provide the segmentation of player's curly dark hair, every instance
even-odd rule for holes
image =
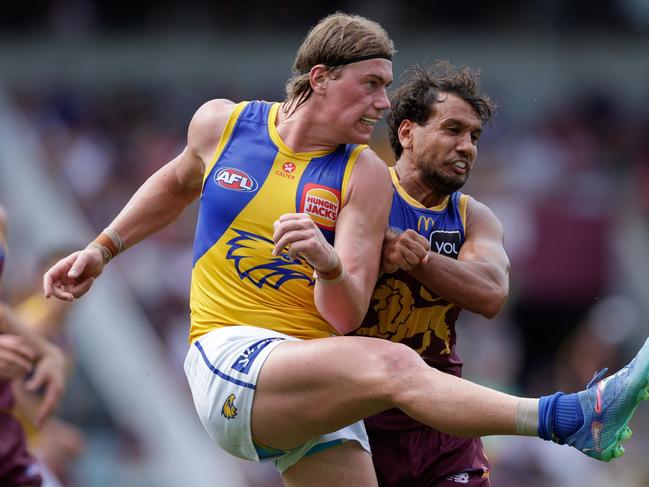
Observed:
[[[461,98],[471,105],[483,125],[490,121],[495,113],[496,105],[480,87],[480,73],[465,66],[458,68],[446,60],[436,62],[427,68],[417,65],[410,68],[403,74],[401,85],[390,95],[391,109],[386,118],[391,146],[395,156],[399,158],[403,150],[398,137],[398,131],[402,121],[407,119],[420,125],[424,125],[434,111],[434,105],[443,101],[439,93],[453,93]]]

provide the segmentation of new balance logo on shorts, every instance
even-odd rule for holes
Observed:
[[[465,472],[461,473],[455,474],[453,474],[446,477],[445,479],[448,480],[461,484],[468,484],[469,482],[469,473]]]

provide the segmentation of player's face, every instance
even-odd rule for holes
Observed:
[[[412,156],[419,173],[424,183],[442,194],[449,194],[461,188],[466,182],[477,156],[477,143],[482,130],[482,125],[472,106],[456,95],[441,93],[442,101],[434,105],[434,112],[423,126],[413,124],[412,147]]]
[[[386,92],[386,87],[392,82],[392,62],[384,59],[372,59],[351,64],[344,67],[337,78],[329,78],[324,109],[328,118],[331,122],[332,135],[337,139],[336,143],[368,143],[375,124],[382,118],[384,110],[388,109],[390,105]]]

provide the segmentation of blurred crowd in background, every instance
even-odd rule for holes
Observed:
[[[649,226],[649,83],[641,105],[620,102],[625,85],[603,90],[597,83],[564,89],[558,84],[552,105],[538,104],[521,117],[511,105],[506,85],[489,86],[489,65],[481,65],[487,87],[500,106],[499,114],[480,140],[478,159],[464,191],[490,206],[503,223],[511,265],[511,295],[504,312],[489,322],[464,311],[458,324],[458,342],[465,359],[465,376],[481,383],[525,396],[536,396],[559,388],[568,392],[583,388],[595,371],[606,366],[614,370],[625,364],[649,330],[646,304],[627,279],[629,254],[620,243],[634,221]],[[444,2],[335,2],[325,10],[308,2],[282,2],[282,7],[259,1],[229,2],[136,2],[123,14],[114,1],[47,1],[48,8],[11,5],[0,19],[2,37],[42,34],[68,35],[88,43],[95,36],[118,36],[143,31],[196,29],[241,34],[254,29],[257,36],[289,28],[293,36],[301,36],[318,18],[336,9],[361,13],[383,23],[399,45],[399,38],[417,38],[431,29],[477,31],[497,36],[499,29],[524,24],[532,30],[559,37],[569,32],[594,32],[649,45],[649,5],[641,0],[580,2],[544,1],[455,4]],[[94,87],[36,80],[4,86],[12,106],[38,135],[52,182],[73,195],[97,233],[107,225],[146,178],[184,148],[188,120],[199,105],[212,97],[281,99],[283,86],[270,86],[262,94],[239,90],[225,72],[222,79],[210,79],[188,91],[155,82]],[[189,284],[196,205],[175,224],[110,263],[129,286],[167,348],[171,369],[177,372],[179,389],[185,389],[182,365],[187,345]],[[49,459],[68,487],[125,485],[117,471],[125,464],[132,470],[143,455],[138,438],[115,422],[78,365],[60,412],[61,427],[52,435],[65,443],[49,450],[45,440],[34,447]],[[649,446],[649,414],[642,410],[632,424],[635,433],[624,459],[605,466],[536,440],[503,438],[485,440],[492,463],[494,487],[604,485],[649,486],[649,472],[645,459]],[[44,256],[23,257],[24,270],[12,273],[7,298],[18,304],[39,291]],[[259,468],[249,473],[251,486],[279,485],[273,469]],[[384,127],[378,127],[372,145],[389,164],[392,160]],[[134,475],[129,486],[149,485]],[[448,56],[431,47],[430,59]],[[64,323],[65,313],[52,318]],[[75,346],[68,340],[71,357]]]

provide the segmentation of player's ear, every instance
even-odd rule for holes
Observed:
[[[327,67],[323,64],[319,64],[312,67],[309,74],[309,79],[311,87],[314,93],[319,94],[323,94],[327,84]]]
[[[414,127],[414,123],[408,119],[404,119],[401,123],[398,130],[398,134],[399,140],[401,145],[404,150],[412,148],[413,131]]]

